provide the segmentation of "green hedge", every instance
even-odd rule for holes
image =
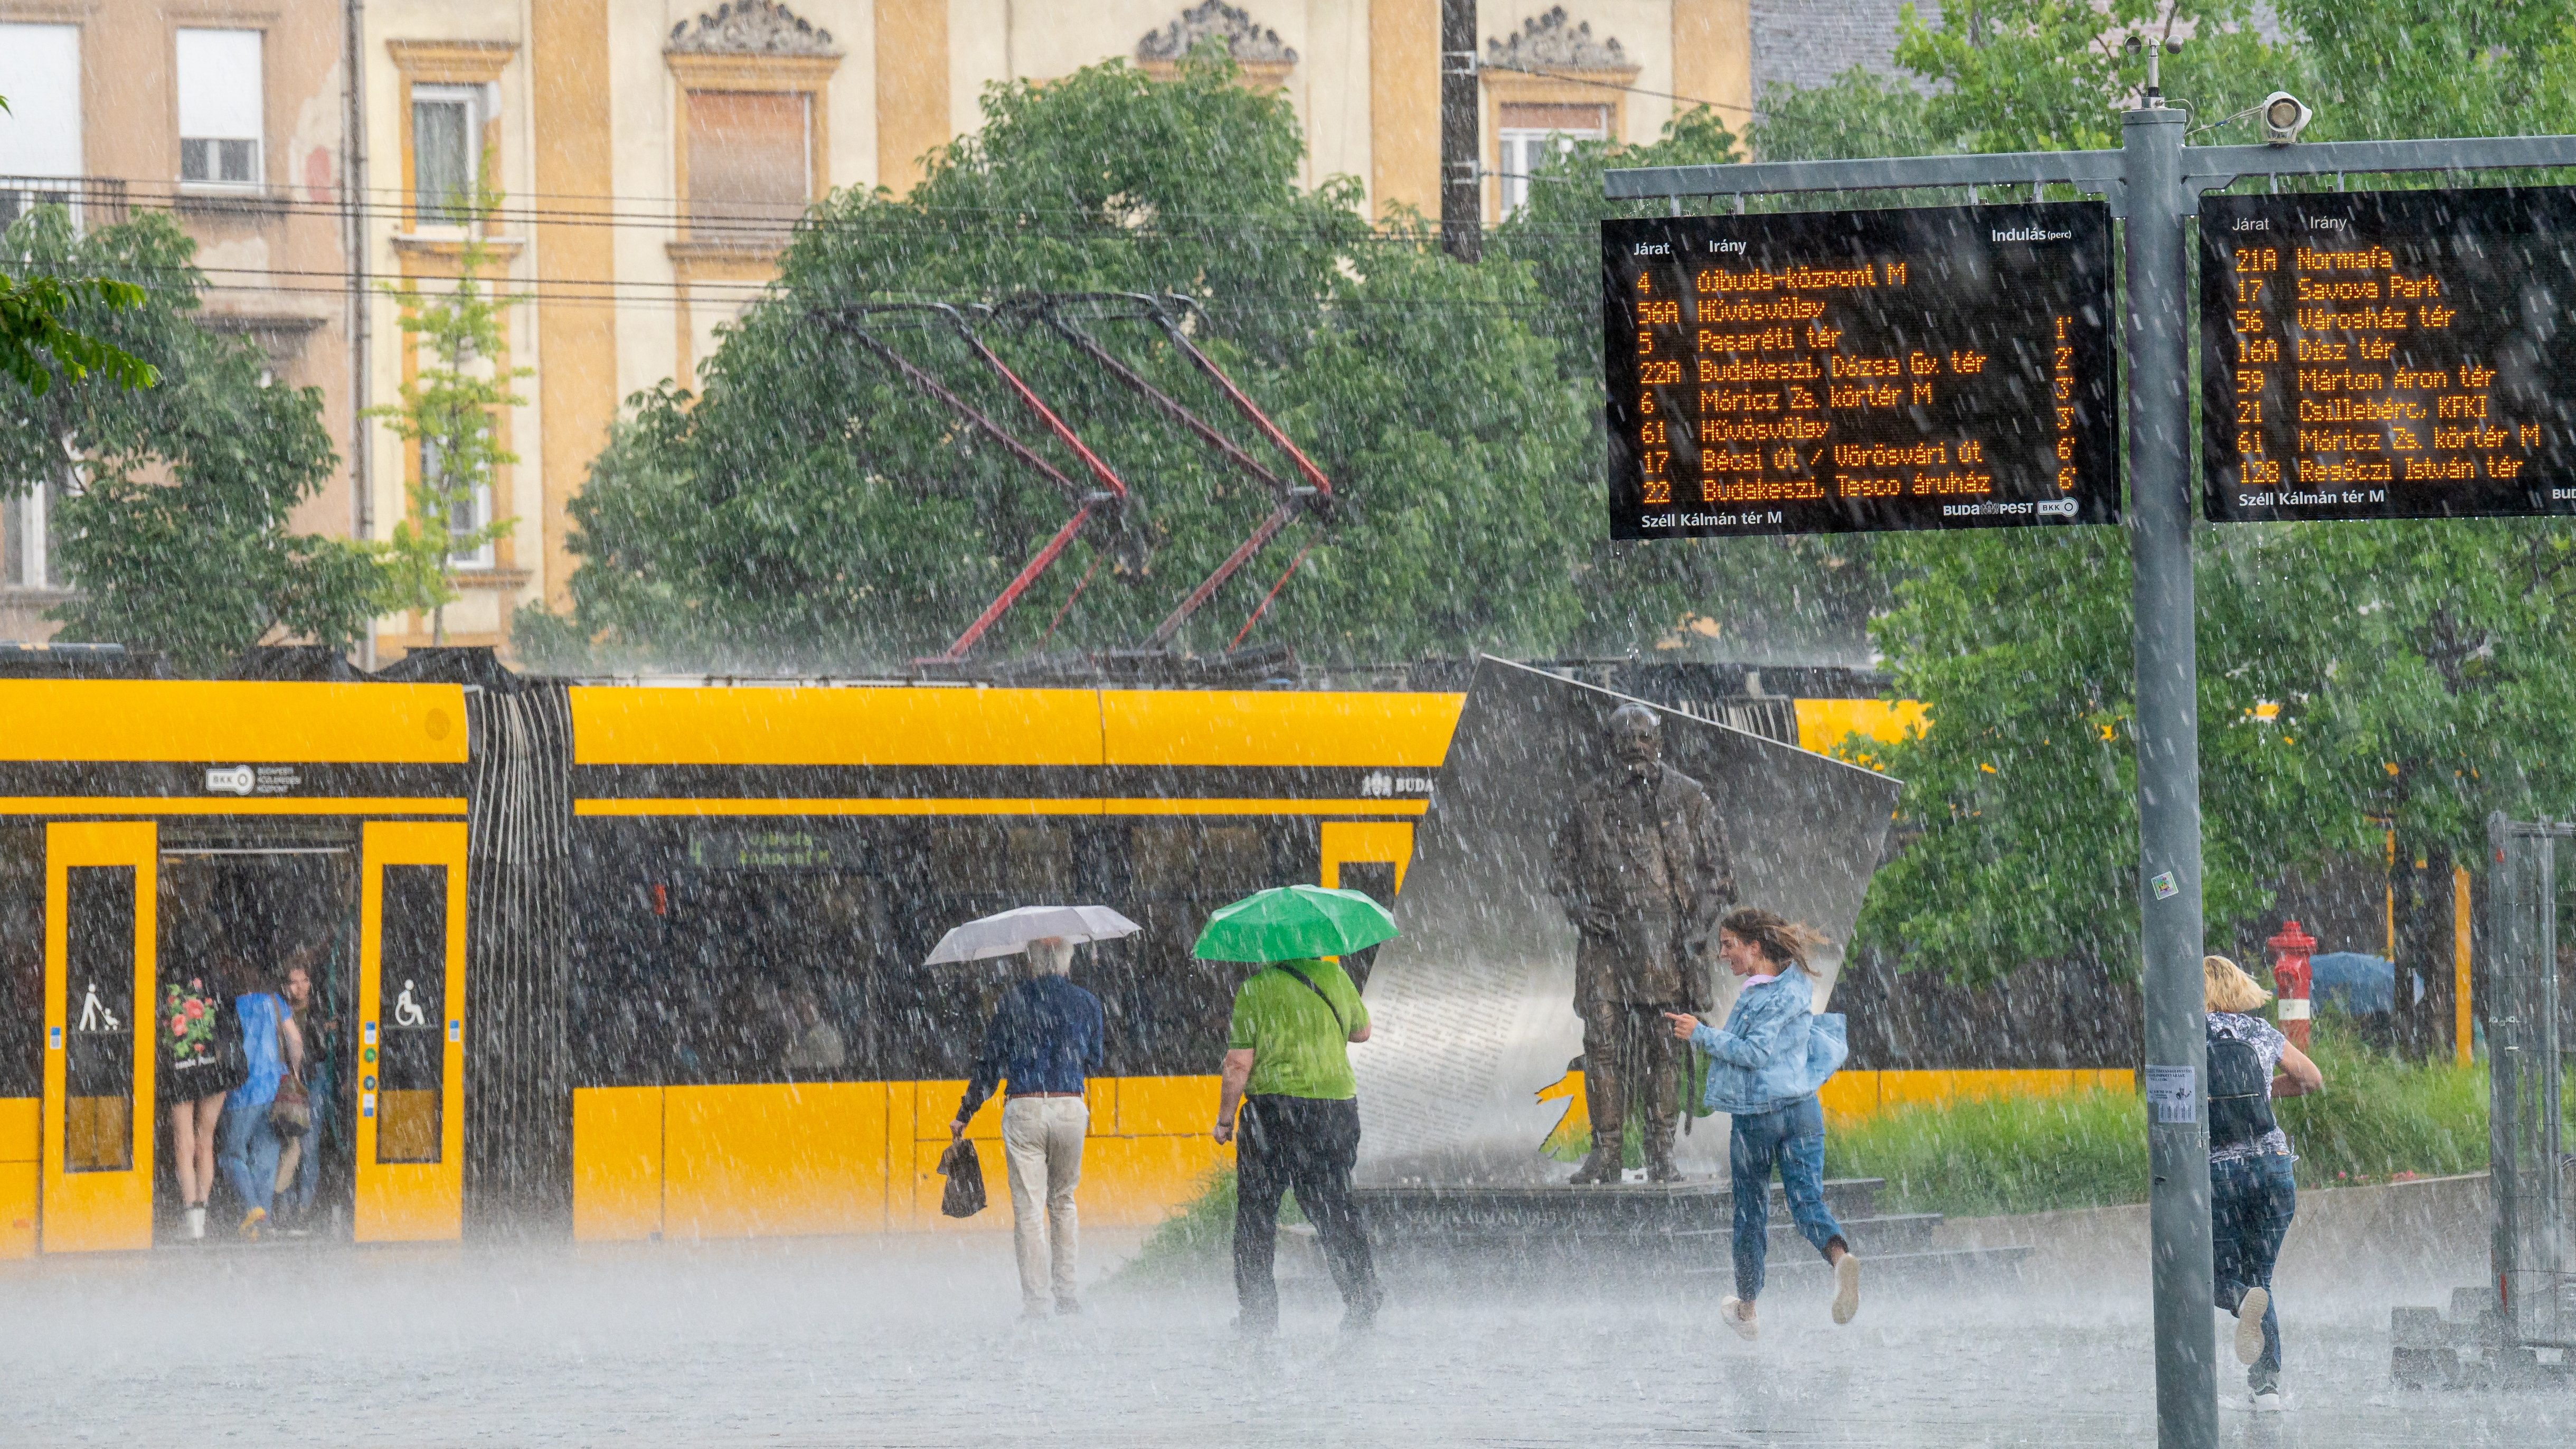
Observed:
[[[2148,1194],[2144,1108],[2135,1093],[2098,1090],[2053,1097],[1997,1099],[1900,1108],[1828,1134],[1828,1175],[1885,1178],[1881,1202],[1891,1210],[1986,1215],[2143,1202]],[[2276,1103],[2276,1112],[2299,1157],[2298,1178],[2302,1186],[2336,1186],[2483,1170],[2487,1162],[2487,1074],[2484,1066],[2407,1063],[2335,1040],[2325,1021],[2312,1054],[2327,1078],[2323,1093]]]

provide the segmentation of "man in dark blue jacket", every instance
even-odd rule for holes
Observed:
[[[1104,1065],[1104,1011],[1094,994],[1069,982],[1074,943],[1045,937],[1026,947],[1032,978],[1008,989],[991,1020],[952,1129],[952,1138],[962,1136],[970,1119],[1001,1083],[1007,1082],[1002,1132],[1025,1317],[1043,1316],[1051,1289],[1055,1313],[1079,1313],[1076,1289],[1078,1226],[1075,1198],[1088,1119],[1084,1090],[1086,1075]]]

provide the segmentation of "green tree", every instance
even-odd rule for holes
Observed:
[[[1549,305],[1524,262],[1465,267],[1440,259],[1419,220],[1373,234],[1349,180],[1301,186],[1302,139],[1287,99],[1234,85],[1229,63],[1201,57],[1163,83],[1119,62],[986,92],[982,129],[937,153],[911,195],[842,193],[817,206],[793,234],[772,291],[724,334],[692,390],[671,384],[639,396],[573,507],[579,569],[569,618],[521,617],[522,648],[817,667],[898,660],[944,647],[1070,513],[1066,501],[827,321],[849,303],[1006,298],[1030,292],[1185,293],[1198,304],[1192,335],[1334,479],[1345,513],[1331,531],[1291,533],[1202,611],[1180,642],[1221,649],[1297,548],[1317,543],[1259,629],[1324,657],[1384,658],[1477,645],[1542,652],[1579,631],[1598,515],[1597,454],[1585,447],[1599,384],[1568,380],[1530,319]],[[1134,644],[1265,515],[1270,497],[1059,339],[1006,314],[974,325],[1136,489],[1124,537],[1099,528],[1080,539],[982,646],[986,654]],[[937,313],[866,318],[878,335],[1092,486]],[[1148,324],[1100,315],[1084,323],[1134,368],[1248,441],[1210,385]]]
[[[2282,0],[2277,7],[2282,23],[2299,38],[2298,52],[2308,61],[2310,92],[2302,92],[2318,112],[2309,133],[2317,139],[2365,139],[2546,133],[2576,122],[2576,98],[2569,93],[2571,27],[2576,27],[2576,6],[2565,0],[2508,0],[2482,5],[2460,5],[2448,0],[2379,0],[2362,6],[2319,0]]]
[[[0,374],[30,393],[41,395],[52,387],[58,375],[77,382],[95,370],[132,389],[153,386],[157,375],[148,363],[68,323],[67,318],[81,306],[127,311],[144,305],[144,292],[133,283],[92,276],[62,277],[24,268],[23,260],[17,268],[0,268]],[[0,95],[0,115],[11,112],[7,98]]]
[[[374,562],[346,541],[292,532],[291,513],[326,482],[336,462],[316,389],[273,386],[264,358],[249,341],[208,330],[194,319],[204,279],[193,263],[194,244],[165,217],[153,215],[79,235],[62,209],[48,207],[19,220],[0,245],[32,273],[96,277],[121,293],[93,293],[64,312],[63,324],[151,370],[158,384],[136,391],[111,369],[80,375],[59,367],[37,387],[15,377],[0,379],[0,479],[56,479],[66,495],[58,513],[63,561],[78,596],[55,611],[67,639],[115,641],[161,650],[186,667],[207,668],[262,640],[301,638],[345,648],[364,634],[377,577]],[[122,288],[141,298],[138,306],[121,305]]]
[[[454,583],[455,561],[512,532],[514,519],[473,517],[478,494],[493,487],[501,468],[519,459],[499,442],[498,411],[526,402],[510,385],[531,370],[501,368],[507,314],[521,299],[485,283],[492,252],[484,233],[503,196],[485,184],[452,205],[465,224],[457,280],[446,290],[423,292],[415,281],[380,286],[399,305],[401,330],[414,339],[422,361],[398,389],[399,403],[367,409],[417,450],[418,471],[406,490],[409,507],[379,549],[385,570],[376,605],[384,613],[425,612],[431,616],[433,642],[445,643],[444,608],[461,597]]]

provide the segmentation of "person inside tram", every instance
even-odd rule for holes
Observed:
[[[799,1073],[837,1072],[846,1062],[846,1044],[839,1030],[824,1014],[820,1000],[815,991],[806,987],[795,992],[792,998],[792,1014],[788,1023],[790,1042],[784,1061],[786,1068]]]
[[[302,1038],[281,995],[266,991],[248,991],[233,999],[232,1009],[240,1027],[244,1073],[223,1107],[217,1134],[216,1158],[227,1183],[245,1210],[237,1231],[244,1240],[258,1240],[269,1217],[283,1143],[270,1112],[281,1082],[302,1069]]]
[[[281,1231],[290,1236],[304,1235],[319,1177],[320,1136],[331,1097],[331,1072],[333,1029],[313,991],[313,951],[309,947],[298,952],[286,971],[282,993],[288,1011],[280,1032],[292,1030],[301,1046],[304,1069],[289,1075],[307,1087],[307,1128],[302,1134],[284,1139],[275,1176],[271,1215]]]
[[[170,1124],[174,1172],[189,1239],[203,1239],[208,1197],[214,1180],[218,1126],[228,1095],[246,1076],[239,1024],[230,1003],[228,985],[237,974],[237,962],[218,956],[199,972],[165,981],[156,1034],[165,1054],[156,1076],[157,1092]]]

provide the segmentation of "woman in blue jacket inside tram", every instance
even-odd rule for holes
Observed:
[[[1749,1340],[1758,1334],[1755,1303],[1764,1282],[1768,1228],[1769,1179],[1776,1164],[1795,1226],[1833,1267],[1836,1289],[1831,1315],[1836,1324],[1850,1323],[1858,1308],[1859,1266],[1823,1194],[1824,1124],[1817,1091],[1848,1056],[1840,1015],[1816,1015],[1806,953],[1824,940],[1812,931],[1765,909],[1743,908],[1725,915],[1716,934],[1717,954],[1743,983],[1722,1029],[1687,1014],[1667,1013],[1676,1037],[1686,1039],[1709,1058],[1704,1106],[1729,1114],[1735,1292],[1720,1305],[1727,1325]]]

